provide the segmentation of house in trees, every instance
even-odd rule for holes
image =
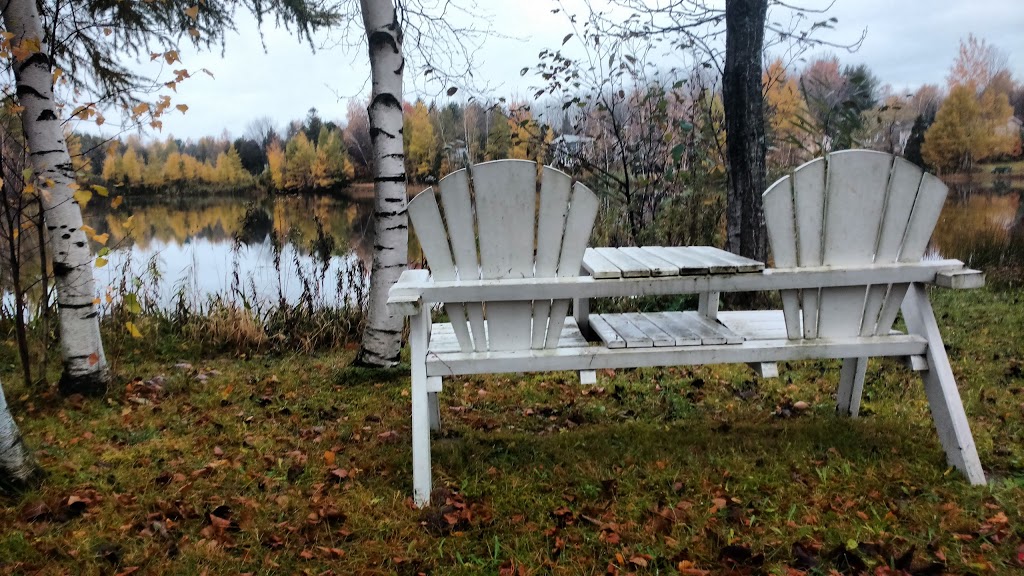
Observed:
[[[564,169],[568,171],[572,171],[578,168],[581,164],[583,159],[590,152],[594,139],[586,136],[580,136],[568,133],[563,133],[551,141],[550,146],[553,165]]]

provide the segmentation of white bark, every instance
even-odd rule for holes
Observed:
[[[16,91],[34,173],[43,187],[43,207],[54,271],[60,322],[60,337],[64,370],[61,380],[61,390],[66,393],[103,393],[109,380],[109,373],[101,341],[98,313],[94,304],[95,291],[92,270],[92,255],[86,234],[81,230],[82,220],[80,206],[73,196],[74,172],[60,121],[56,113],[53,92],[52,63],[42,42],[43,32],[35,0],[7,0],[2,13],[6,30],[13,35],[11,44],[30,49],[22,59],[12,58],[16,81]]]
[[[404,317],[390,314],[386,305],[388,291],[407,267],[408,233],[406,182],[403,137],[402,86],[404,62],[402,51],[402,32],[393,0],[360,0],[366,31],[371,66],[372,82],[371,100],[368,109],[374,160],[374,244],[368,307],[368,317],[358,361],[362,364],[377,366],[394,366],[399,358]]]
[[[0,487],[6,487],[19,488],[29,484],[38,472],[35,461],[24,444],[18,428],[8,408],[2,387],[0,385]]]

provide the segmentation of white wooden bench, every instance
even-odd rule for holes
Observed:
[[[490,161],[450,175],[409,202],[409,215],[431,270],[407,270],[390,292],[389,307],[411,317],[412,412],[414,501],[428,505],[431,489],[430,431],[440,425],[437,398],[444,378],[467,374],[579,370],[583,383],[594,383],[596,369],[717,363],[750,363],[772,373],[775,361],[843,358],[838,397],[839,412],[857,416],[869,356],[903,356],[923,375],[927,397],[947,460],[976,485],[986,481],[925,286],[971,288],[983,285],[983,276],[955,260],[921,260],[945,199],[946,187],[936,178],[902,159],[871,151],[843,151],[805,164],[764,192],[765,213],[776,268],[763,269],[763,264],[712,249],[654,247],[586,250],[599,202],[591,191],[555,169],[517,160]],[[701,295],[696,312],[589,315],[590,298],[689,293]],[[781,293],[782,311],[718,312],[718,293],[767,290]],[[442,303],[451,322],[431,324],[431,308]],[[907,333],[891,330],[901,309]],[[570,301],[574,302],[574,316],[568,315]]]

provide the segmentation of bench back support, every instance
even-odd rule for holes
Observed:
[[[428,188],[415,197],[408,206],[409,215],[434,278],[440,281],[574,276],[579,274],[583,256],[596,217],[598,200],[590,190],[561,171],[545,166],[539,172],[536,162],[520,160],[500,160],[475,165],[452,173],[440,181],[440,206],[433,188]],[[447,304],[446,309],[463,352],[520,350],[556,347],[568,312],[568,300],[536,300],[519,302]]]
[[[939,179],[905,160],[886,153],[863,150],[849,150],[833,153],[805,164],[773,184],[763,195],[766,223],[776,267],[845,266],[915,262],[922,258],[946,198],[947,188]],[[908,288],[908,284],[879,284],[864,286],[825,288],[818,290],[785,290],[781,294],[789,339],[805,339],[879,335],[889,333]]]

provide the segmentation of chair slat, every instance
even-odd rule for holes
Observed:
[[[798,266],[820,266],[822,262],[822,234],[824,223],[826,176],[826,159],[818,158],[798,167],[793,174],[793,198],[797,235],[797,258]],[[801,290],[800,294],[802,314],[802,325],[805,338],[816,338],[818,334],[818,290]]]
[[[827,165],[827,190],[823,236],[823,264],[831,266],[848,266],[862,264],[870,264],[873,260],[885,205],[885,196],[892,170],[893,156],[885,153],[861,150],[839,152],[829,155]],[[822,289],[819,302],[818,335],[822,337],[841,337],[859,335],[864,314],[867,288],[863,286]]]
[[[549,167],[544,167],[542,172],[539,210],[538,215],[535,276],[541,278],[556,276],[568,209],[572,182],[567,174]],[[551,308],[551,300],[535,300],[533,305],[532,347],[535,349],[544,348]]]
[[[456,279],[456,272],[446,232],[433,188],[428,188],[422,192],[409,202],[407,210],[419,241],[435,279],[443,281],[451,281]],[[447,304],[445,307],[455,334],[463,352],[472,352],[473,346],[467,323],[464,304]]]
[[[876,264],[887,264],[896,262],[900,251],[923,175],[923,169],[901,158],[896,158],[887,190],[885,206],[874,259]],[[864,308],[861,332],[862,337],[877,334],[879,316],[892,289],[892,285],[874,285],[869,288]],[[882,329],[887,332],[892,323]]]
[[[443,178],[439,183],[441,194],[441,200],[459,280],[480,279],[475,225],[469,187],[469,176],[467,170],[461,169]],[[482,305],[478,303],[466,303],[466,310],[471,328],[474,349],[478,352],[487,351],[487,338]]]
[[[792,185],[794,180],[789,176],[785,176],[774,183],[762,196],[763,207],[775,267],[788,268],[797,267],[797,238]],[[792,339],[799,339],[802,335],[800,329],[801,319],[799,290],[781,290],[780,294],[788,337]]]
[[[505,160],[479,164],[472,167],[472,183],[475,193],[475,202],[479,236],[481,278],[488,279],[528,278],[534,276],[534,259],[536,192],[536,164],[528,161]],[[532,305],[527,302],[493,302],[486,305],[488,324],[488,349],[496,351],[526,349],[531,344]]]
[[[701,345],[701,340],[700,335],[691,330],[682,322],[669,313],[661,312],[651,312],[642,314],[672,337],[676,346],[682,346]]]
[[[565,225],[558,263],[557,276],[562,277],[576,276],[580,272],[583,259],[597,215],[599,203],[596,195],[581,183],[576,182],[573,187],[569,210],[565,220]],[[570,303],[568,299],[552,301],[545,347],[550,349],[557,345],[562,326],[566,319]]]

